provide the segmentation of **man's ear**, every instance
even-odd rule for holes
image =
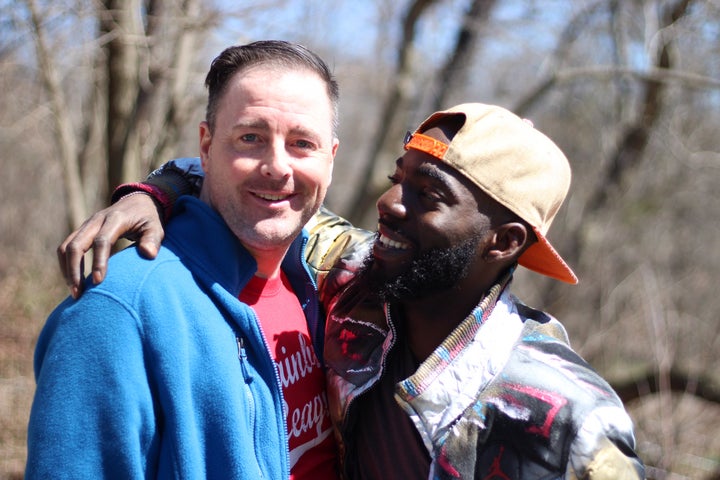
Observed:
[[[203,170],[207,172],[207,163],[209,156],[209,149],[211,144],[212,136],[209,125],[206,120],[199,123],[199,141],[200,151],[201,165]]]
[[[489,262],[497,262],[511,260],[516,260],[522,253],[528,245],[529,239],[528,230],[524,224],[517,222],[509,222],[501,225],[495,228],[491,242],[488,242],[484,256],[484,259]]]
[[[336,156],[339,145],[339,139],[337,138],[333,138],[331,150],[331,158],[330,162],[331,162],[329,171],[328,184],[329,185],[332,181],[332,177],[334,166],[334,160]]]

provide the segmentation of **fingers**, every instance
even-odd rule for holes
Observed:
[[[137,243],[137,248],[142,256],[149,259],[153,259],[157,256],[162,240],[164,237],[164,231],[158,221],[157,224],[153,223],[147,227],[147,229],[143,230],[142,235]]]
[[[57,249],[57,255],[60,269],[66,283],[70,289],[72,297],[76,298],[82,293],[82,283],[84,272],[84,256],[93,244],[94,240],[101,228],[104,222],[104,216],[102,212],[98,212],[86,221],[66,238]]]
[[[58,262],[62,273],[73,297],[78,298],[82,293],[84,269],[84,256],[92,247],[93,255],[91,276],[94,283],[99,283],[104,280],[108,266],[108,260],[111,255],[113,247],[122,236],[138,240],[138,247],[142,255],[151,259],[157,255],[164,233],[158,210],[152,198],[147,195],[130,195],[121,199],[113,205],[96,213],[66,238],[57,250]]]
[[[125,220],[112,212],[108,212],[104,219],[102,226],[95,236],[92,242],[93,256],[91,276],[94,284],[100,283],[104,280],[107,269],[107,262],[112,253],[113,246],[125,231]]]
[[[149,194],[143,194],[126,197],[119,202],[127,201],[126,204],[134,216],[124,237],[137,241],[137,249],[144,258],[153,259],[157,256],[162,241],[164,237],[164,231],[161,219],[161,211]]]

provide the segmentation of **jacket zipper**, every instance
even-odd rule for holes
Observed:
[[[397,333],[391,318],[389,302],[384,305],[385,315],[389,329],[392,335],[392,341],[384,353],[380,367],[380,374],[376,380],[371,384],[367,385],[365,389],[355,395],[350,399],[345,407],[343,414],[342,427],[343,432],[347,432],[347,425],[350,419],[352,406],[357,398],[371,390],[380,380],[386,369],[386,363],[391,349],[395,346],[397,338]],[[347,460],[347,440],[344,434],[342,436],[342,457],[340,459],[343,476],[347,470],[348,461]]]
[[[307,311],[305,315],[309,333],[313,336],[313,326],[317,337],[319,316],[317,291],[317,287],[307,265],[303,260],[307,239],[303,239],[299,258],[301,270],[305,273],[306,279],[310,284],[314,292],[314,296],[310,296],[310,301],[314,300],[316,304],[313,308],[313,325],[309,324]],[[261,336],[264,348],[267,355],[272,364],[276,382],[279,392],[282,405],[286,405],[278,368],[274,360],[259,318],[253,309],[251,309]],[[253,378],[247,368],[247,357],[244,346],[244,342],[241,337],[236,335],[238,347],[238,356],[241,366],[246,384],[252,383]],[[285,447],[285,463],[288,468],[288,475],[290,475],[291,467],[290,462],[289,433],[287,430],[287,413],[283,408],[282,429]]]
[[[236,336],[236,339],[238,347],[238,358],[240,362],[243,375],[246,384],[253,382],[253,377],[248,370],[247,363],[247,355],[244,346],[244,340],[240,336]]]
[[[236,340],[238,348],[238,358],[241,368],[245,384],[248,385],[253,382],[253,377],[248,370],[247,361],[248,363],[247,356],[244,346],[244,342],[243,338],[236,334]],[[248,417],[252,419],[253,423],[253,431],[255,427],[255,412],[256,408],[255,401],[253,394],[249,388],[245,388],[246,398],[250,411]],[[256,464],[257,471],[260,478],[264,477],[262,469],[256,459],[255,466]]]
[[[288,475],[290,475],[291,468],[290,461],[289,440],[287,428],[287,413],[284,408],[285,402],[284,395],[277,365],[274,360],[268,343],[259,318],[253,309],[251,309],[261,336],[265,351],[272,365],[276,383],[280,395],[282,411],[282,427],[285,449],[285,462],[288,468]]]

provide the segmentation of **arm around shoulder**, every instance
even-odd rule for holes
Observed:
[[[204,179],[204,173],[201,166],[201,160],[197,157],[187,157],[170,160],[157,169],[150,173],[143,183],[137,183],[125,184],[118,187],[113,194],[112,201],[115,202],[124,196],[136,191],[143,191],[151,195],[164,213],[164,220],[168,220],[171,216],[172,209],[180,196],[185,195],[198,196]]]
[[[172,208],[179,197],[186,194],[198,195],[204,177],[199,158],[180,158],[167,163],[152,173],[144,183],[134,183],[121,185],[113,192],[112,205],[94,214],[64,240],[57,249],[57,255],[59,266],[73,297],[77,298],[82,294],[84,270],[84,256],[92,247],[93,253],[92,275],[94,283],[101,283],[106,275],[107,262],[118,239],[123,237],[136,241],[138,249],[147,258],[155,258],[164,234],[162,221],[167,221],[172,213]]]

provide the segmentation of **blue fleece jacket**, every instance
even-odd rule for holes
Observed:
[[[66,478],[93,478],[281,479],[289,476],[287,438],[281,389],[276,369],[253,311],[236,297],[256,270],[256,263],[216,213],[196,198],[182,197],[157,259],[148,262],[132,247],[112,257],[105,282],[88,288],[78,302],[68,298],[51,314],[39,338],[35,355],[36,392],[29,422],[26,478],[31,479]],[[307,237],[303,236],[294,243],[283,265],[305,310],[316,347],[321,344],[323,327],[320,323],[314,285],[301,254]]]

